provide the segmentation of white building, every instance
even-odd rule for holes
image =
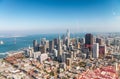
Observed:
[[[67,50],[67,46],[65,44],[61,47],[63,47],[63,50]]]
[[[100,44],[97,43],[93,44],[93,55],[92,53],[93,57],[94,58],[98,58],[99,56],[99,45]]]
[[[33,54],[33,58],[35,58],[35,59],[39,57],[41,54],[41,52],[34,52]]]
[[[27,54],[31,59],[33,56],[34,49],[33,48],[29,48],[28,50],[27,48]]]
[[[57,57],[58,56],[58,52],[55,48],[53,51],[54,56]]]
[[[42,62],[48,58],[48,54],[46,53],[44,53],[39,56],[40,63],[44,63]]]

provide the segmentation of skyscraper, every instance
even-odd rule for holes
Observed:
[[[96,43],[99,43],[99,45],[102,45],[102,39],[100,38],[96,38]]]
[[[99,55],[100,57],[104,57],[106,53],[106,45],[102,45],[100,46],[99,47]]]
[[[88,33],[88,34],[85,35],[85,47],[90,49],[88,50],[91,51],[92,50],[93,40],[93,35]]]
[[[66,42],[67,40],[67,47],[69,47],[70,41],[70,32],[67,28],[67,35],[66,33],[67,38]]]
[[[54,40],[54,45],[55,49],[58,49],[58,39],[56,37]]]
[[[94,58],[98,58],[99,56],[99,43],[95,43],[94,45],[93,43],[93,51],[92,49],[93,53],[92,51],[93,55],[92,53],[93,57]]]
[[[62,49],[60,37],[59,35],[58,40],[58,55],[62,55]]]
[[[34,52],[38,51],[38,45],[37,40],[33,40],[33,46]]]
[[[49,41],[49,50],[51,53],[54,49],[54,41],[52,40],[53,41]]]
[[[63,44],[66,44],[66,36],[64,34],[62,37],[63,40]]]
[[[70,38],[70,32],[68,28],[67,31],[67,37]]]
[[[62,59],[62,49],[60,37],[59,35],[58,40],[58,59],[61,63]]]
[[[41,41],[41,45],[45,45],[46,43],[46,38],[42,38]]]

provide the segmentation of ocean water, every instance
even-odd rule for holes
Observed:
[[[51,40],[58,37],[58,34],[40,34],[38,35],[33,35],[25,36],[21,37],[23,36],[19,37],[9,37],[7,38],[3,37],[5,38],[0,38],[0,40],[1,40],[5,43],[2,45],[0,45],[0,58],[2,58],[6,56],[7,52],[12,51],[16,51],[26,47],[31,46],[32,48],[33,40],[37,40],[38,42],[39,43],[42,38],[46,38],[47,40]],[[71,34],[71,37],[82,37],[85,35],[83,34]],[[63,34],[60,34],[61,37]]]

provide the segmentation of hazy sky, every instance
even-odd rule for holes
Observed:
[[[0,33],[17,33],[15,32],[22,33],[51,33],[66,32],[64,31],[68,28],[73,32],[120,32],[120,0],[0,0]]]

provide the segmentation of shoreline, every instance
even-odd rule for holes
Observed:
[[[10,54],[12,54],[16,53],[20,51],[23,51],[29,49],[29,47],[24,47],[26,48],[21,48],[17,50],[5,52],[4,53],[0,53],[0,59],[2,59],[6,57]]]

